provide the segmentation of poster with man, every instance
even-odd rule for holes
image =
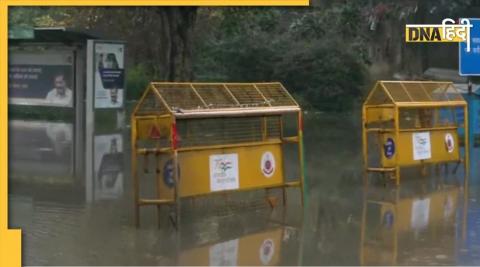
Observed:
[[[61,52],[41,52],[37,53],[19,52],[12,52],[9,59],[8,74],[9,104],[24,105],[54,106],[67,107],[73,107],[74,92],[73,91],[73,56],[72,52],[65,51]]]
[[[96,42],[94,50],[95,50],[94,81],[94,93],[95,95],[94,108],[119,108],[123,107],[124,85],[124,44],[114,43],[100,43]]]

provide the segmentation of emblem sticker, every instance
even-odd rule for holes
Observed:
[[[454,139],[452,135],[453,134],[447,133],[445,136],[445,145],[448,152],[451,153],[453,152],[455,148]]]
[[[390,229],[392,226],[394,222],[394,215],[392,211],[390,210],[389,210],[385,212],[383,216],[382,223],[385,228]]]
[[[270,262],[274,254],[275,250],[275,248],[274,243],[272,239],[268,239],[264,240],[260,248],[259,255],[260,253],[260,259],[263,265],[268,265]]]
[[[169,188],[173,188],[174,184],[175,186],[174,173],[173,161],[174,160],[170,159],[165,164],[163,168],[163,180],[165,185]],[[178,174],[180,178],[180,168],[178,165]]]
[[[269,178],[272,177],[275,171],[275,160],[274,156],[271,152],[267,151],[262,155],[261,162],[261,167],[260,165],[261,170],[265,177]]]
[[[155,126],[157,125],[152,125],[150,129],[149,135],[150,139],[155,139],[153,140],[160,139],[161,137],[161,135],[159,129]]]
[[[239,188],[239,181],[238,154],[220,154],[210,155],[209,159],[210,171],[210,190],[213,191],[231,190]]]
[[[413,153],[413,159],[416,160],[423,160],[430,159],[431,157],[431,150],[430,133],[428,132],[421,132],[417,133],[413,133],[412,135]]]
[[[387,159],[391,159],[394,156],[395,152],[395,144],[393,139],[388,137],[384,145],[384,154]]]

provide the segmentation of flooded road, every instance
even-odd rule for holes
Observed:
[[[359,115],[307,114],[305,124],[305,138],[308,193],[308,201],[305,209],[301,209],[298,189],[289,189],[286,209],[281,204],[272,209],[266,203],[263,190],[182,200],[182,220],[180,231],[176,232],[168,218],[168,207],[163,208],[159,228],[155,207],[141,208],[141,229],[134,228],[132,187],[129,166],[129,130],[97,134],[92,159],[96,175],[79,175],[77,160],[84,152],[74,151],[70,125],[28,121],[10,121],[9,204],[10,227],[23,229],[23,265],[308,265],[480,265],[480,182],[478,161],[472,160],[471,167],[472,176],[466,189],[462,170],[455,174],[442,172],[425,177],[405,174],[399,188],[374,178],[366,187],[363,183]],[[479,147],[471,151],[472,157],[480,153]],[[272,191],[272,195],[281,196],[281,192]]]

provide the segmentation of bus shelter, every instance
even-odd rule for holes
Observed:
[[[132,113],[132,131],[131,135],[132,155],[132,175],[134,183],[135,213],[136,225],[139,226],[139,207],[146,205],[155,205],[159,208],[164,204],[175,208],[175,223],[178,227],[180,209],[180,199],[228,191],[281,188],[283,192],[283,199],[285,204],[286,187],[300,187],[303,201],[304,184],[302,130],[302,117],[300,107],[284,87],[279,83],[177,83],[151,82]],[[284,148],[285,143],[293,143],[298,149],[298,162],[288,162],[288,165],[294,164],[298,166],[298,176],[288,180],[285,173]],[[156,190],[154,198],[140,198],[140,182],[142,174],[150,173],[153,169],[156,177]],[[294,134],[286,134],[286,118],[294,119]]]
[[[466,102],[451,82],[423,81],[378,81],[368,96],[363,106],[362,125],[364,167],[367,172],[378,172],[389,175],[396,180],[396,184],[400,184],[400,168],[405,167],[412,167],[421,166],[424,171],[427,164],[454,163],[464,163],[466,175],[468,172],[468,130],[460,141],[459,128],[468,129],[468,115],[464,115],[466,120],[459,120],[457,109],[462,109],[464,114],[468,114]],[[460,146],[463,142],[465,149],[461,154]]]

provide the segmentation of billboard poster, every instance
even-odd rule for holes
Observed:
[[[117,198],[123,194],[123,139],[121,134],[106,134],[104,135],[98,135],[94,137],[94,183],[95,189],[94,196],[96,200],[105,199],[113,199]]]
[[[73,100],[74,96],[73,87],[73,55],[71,51],[57,52],[59,53],[44,52],[38,53],[16,52],[10,53],[10,58],[8,68],[8,82],[9,104],[22,105],[52,106],[69,107],[73,107]]]
[[[106,43],[96,42],[94,48],[94,88],[94,108],[119,108],[123,107],[124,87],[125,76],[124,69],[124,44],[114,43]]]

